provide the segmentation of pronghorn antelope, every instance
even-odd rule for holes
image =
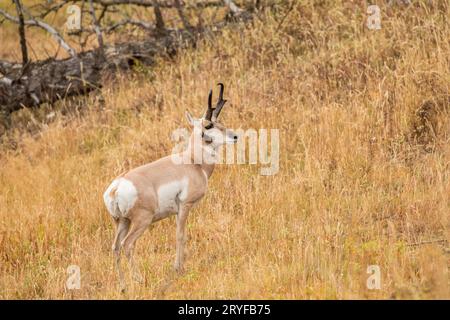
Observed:
[[[214,161],[203,161],[205,156],[213,160],[220,145],[227,143],[237,143],[238,137],[234,132],[226,128],[216,120],[226,102],[223,98],[223,84],[219,83],[220,89],[219,97],[215,108],[212,107],[212,89],[209,94],[207,110],[202,118],[197,119],[192,117],[190,113],[186,111],[186,116],[189,123],[193,128],[186,150],[178,154],[167,156],[158,160],[133,169],[117,178],[110,184],[103,196],[105,204],[116,225],[116,232],[112,247],[122,289],[125,289],[125,279],[120,267],[120,249],[123,248],[132,270],[135,280],[142,282],[142,278],[133,259],[133,251],[136,241],[152,223],[176,214],[176,250],[175,269],[179,272],[183,272],[184,250],[186,238],[185,230],[187,217],[192,207],[205,195],[208,185],[208,181],[214,169]],[[175,158],[184,160],[175,162]]]

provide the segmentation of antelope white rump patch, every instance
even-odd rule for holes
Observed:
[[[125,216],[128,212],[134,205],[137,199],[137,190],[134,185],[130,180],[123,178],[118,179],[114,180],[105,192],[103,196],[105,204],[109,212],[114,218],[118,218],[121,216]]]

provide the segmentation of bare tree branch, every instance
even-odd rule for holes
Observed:
[[[152,0],[153,5],[154,9],[155,18],[156,22],[156,29],[160,32],[164,32],[165,28],[165,25],[161,11],[158,1],[159,0]]]
[[[178,14],[180,17],[180,18],[182,21],[184,28],[188,30],[192,29],[192,27],[189,22],[185,16],[181,5],[180,0],[174,0],[176,9],[177,9]]]
[[[81,52],[84,52],[84,49],[89,38],[89,35],[87,35],[83,41],[83,37],[82,39],[83,34],[81,30],[83,29],[83,19],[85,3],[85,0],[83,0],[81,4],[81,8],[80,25],[80,32],[78,41],[81,49]]]
[[[53,12],[57,12],[60,9],[65,5],[68,3],[65,1],[63,2],[61,2],[55,5],[50,7],[47,5],[41,4],[37,4],[36,7],[42,7],[46,10],[39,15],[40,20],[46,17],[48,15]],[[33,8],[33,6],[29,8]]]
[[[23,67],[25,68],[28,63],[28,54],[26,41],[25,32],[25,28],[23,12],[22,7],[20,0],[12,0],[15,4],[19,22],[19,29],[20,43],[22,55],[22,59]]]
[[[73,57],[77,56],[76,52],[64,39],[54,28],[47,24],[39,20],[33,19],[35,18],[30,18],[29,20],[25,20],[24,23],[26,25],[39,27],[45,30],[50,33],[61,46]],[[19,19],[18,18],[11,15],[5,11],[1,9],[0,10],[0,15],[1,15],[6,18],[6,19],[15,23],[20,23]]]
[[[126,19],[121,21],[120,21],[108,27],[103,28],[102,30],[107,33],[109,33],[115,30],[120,27],[127,25],[132,25],[140,27],[149,31],[152,31],[156,29],[149,23],[140,20]]]
[[[93,3],[93,0],[89,0],[90,6],[90,11],[92,18],[95,32],[97,36],[98,43],[101,56],[104,57],[104,45],[102,32],[98,21],[96,17],[95,11]]]
[[[103,33],[108,34],[123,26],[130,25],[138,27],[152,32],[156,30],[154,26],[151,24],[147,22],[141,20],[129,19],[126,19],[119,21],[110,25],[101,27],[101,29],[100,29]],[[92,27],[88,27],[86,28],[82,28],[78,30],[77,29],[77,34],[85,33],[89,36],[95,33],[95,29]],[[168,28],[167,27],[166,31],[174,31],[174,29]]]
[[[103,6],[103,8],[98,18],[98,23],[100,24],[102,19],[103,19],[108,11],[109,6]]]

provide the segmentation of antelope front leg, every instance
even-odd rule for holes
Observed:
[[[186,238],[186,223],[189,211],[191,206],[189,205],[181,205],[176,218],[177,223],[176,230],[176,255],[175,266],[174,264],[175,270],[179,273],[183,273],[184,271],[183,265],[184,261],[185,248]]]

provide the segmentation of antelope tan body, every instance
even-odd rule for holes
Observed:
[[[136,241],[152,223],[168,217],[173,214],[177,215],[176,237],[177,241],[175,268],[179,273],[183,270],[186,222],[190,209],[205,195],[208,185],[208,180],[214,169],[214,161],[203,161],[205,154],[209,160],[214,159],[217,150],[223,143],[233,143],[237,142],[237,136],[218,122],[217,118],[226,100],[223,100],[223,85],[219,84],[221,88],[216,108],[212,108],[212,90],[208,99],[208,108],[203,118],[195,119],[187,112],[186,116],[193,129],[187,149],[182,153],[168,156],[133,169],[117,178],[112,182],[103,195],[105,205],[116,224],[116,233],[112,248],[115,256],[116,267],[118,271],[122,289],[125,289],[124,277],[120,267],[120,250],[123,246],[124,251],[133,270],[133,274],[136,280],[143,281],[134,262],[132,254]],[[182,161],[174,161],[174,159],[182,159]]]
[[[180,205],[190,204],[193,205],[201,199],[205,194],[207,190],[208,180],[214,168],[214,165],[188,164],[182,164],[174,165],[171,156],[167,156],[156,161],[136,168],[114,180],[108,188],[104,195],[105,203],[110,214],[116,219],[124,218],[133,219],[134,212],[140,209],[146,210],[152,214],[152,222],[158,221],[178,212]]]

